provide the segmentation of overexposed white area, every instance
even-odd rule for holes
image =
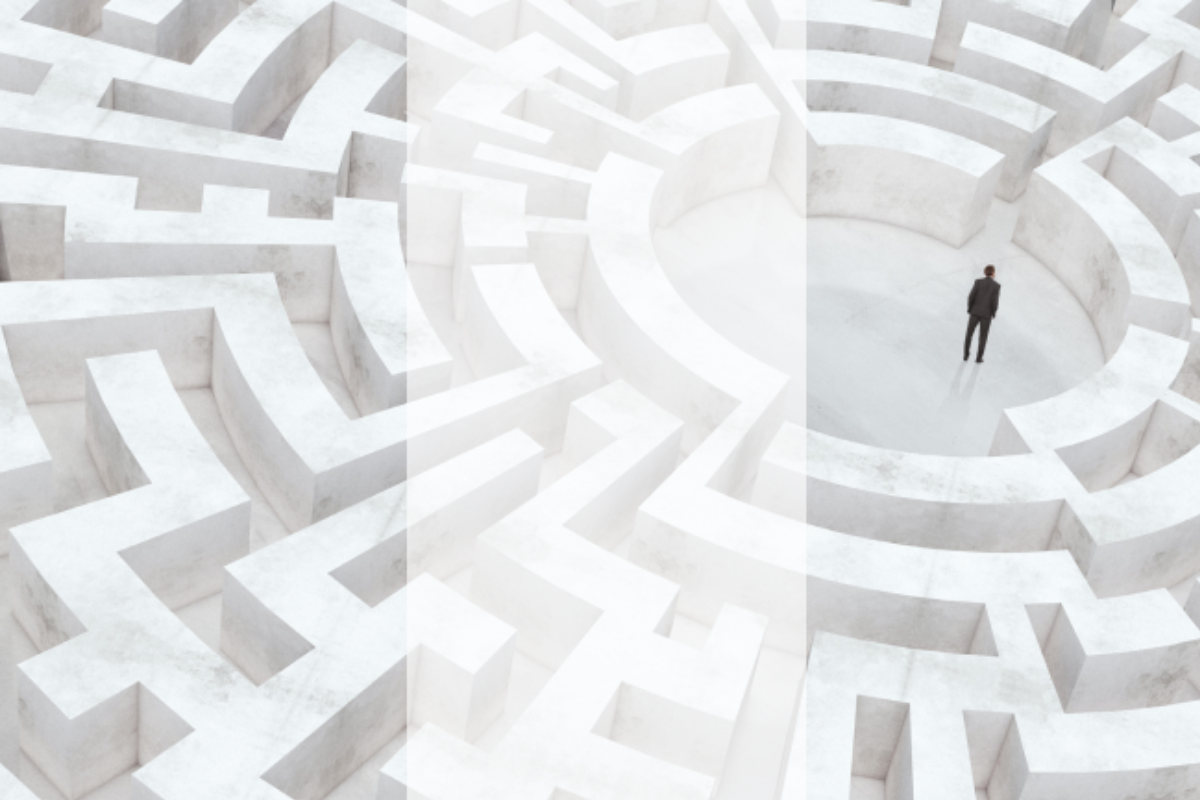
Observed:
[[[818,332],[804,324],[808,290],[805,284],[805,222],[773,180],[763,187],[728,195],[698,206],[654,233],[654,245],[665,273],[684,300],[716,331],[750,355],[790,375],[801,376],[806,362],[808,337]],[[804,399],[799,382],[790,387],[787,403],[788,419],[803,421]]]

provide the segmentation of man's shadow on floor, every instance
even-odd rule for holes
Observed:
[[[947,394],[937,409],[935,416],[945,424],[945,428],[954,439],[965,427],[971,409],[970,405],[981,370],[978,363],[971,365],[964,361],[957,368]],[[969,378],[963,384],[963,376],[971,366]]]

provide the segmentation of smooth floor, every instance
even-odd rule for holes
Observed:
[[[867,444],[912,452],[964,456],[987,454],[1002,410],[1054,396],[1079,383],[1105,363],[1099,340],[1084,310],[1050,270],[1010,241],[1021,204],[994,201],[986,228],[959,250],[923,235],[878,222],[836,218],[809,218],[806,237],[802,219],[778,187],[771,183],[761,188],[726,196],[689,212],[655,234],[655,246],[667,275],[690,306],[721,334],[753,356],[795,377],[787,411],[789,419],[818,431]],[[984,364],[962,361],[967,294],[987,263],[995,264],[1002,289],[999,313],[991,328]]]

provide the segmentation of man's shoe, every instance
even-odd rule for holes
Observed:
[[[963,361],[965,362],[969,360],[969,353],[965,353],[967,354],[964,354]]]
[[[984,363],[984,360],[981,358],[977,358],[976,361],[976,363]]]

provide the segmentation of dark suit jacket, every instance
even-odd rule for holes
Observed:
[[[1001,285],[989,276],[976,280],[968,298],[968,313],[979,316],[992,318],[996,316]]]

